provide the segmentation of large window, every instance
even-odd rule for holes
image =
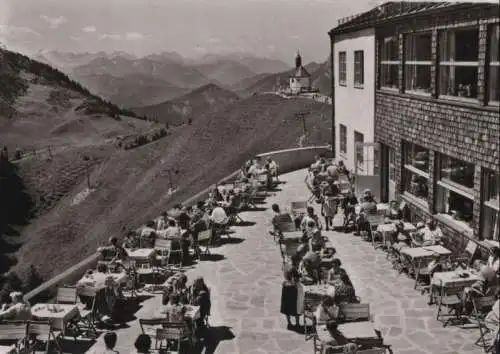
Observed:
[[[500,90],[499,86],[500,66],[499,50],[500,32],[500,25],[498,24],[491,27],[489,39],[489,47],[490,56],[489,67],[488,84],[487,82],[488,90],[489,103],[498,105],[500,101]]]
[[[429,150],[425,148],[415,144],[405,142],[403,147],[404,153],[404,163],[405,165],[421,171],[427,173],[429,172]]]
[[[473,190],[474,182],[474,165],[445,155],[440,155],[439,159],[440,173],[439,179],[437,183],[438,187],[437,207],[438,212],[449,215],[453,219],[465,226],[472,228],[473,212],[474,202],[473,204],[474,194]]]
[[[364,149],[363,145],[364,141],[364,136],[362,133],[355,131],[354,134],[354,142],[356,154],[356,160],[358,165],[362,165],[364,162]]]
[[[420,33],[405,36],[405,64],[404,68],[405,72],[405,90],[422,93],[430,93],[431,81],[431,51],[432,33]]]
[[[499,188],[500,178],[500,173],[490,170],[484,170],[483,179],[484,203],[482,213],[482,234],[483,238],[488,239],[499,240],[500,199],[500,192]]]
[[[358,87],[363,86],[364,82],[364,53],[362,50],[358,50],[354,52],[354,85]]]
[[[384,88],[390,88],[397,89],[399,86],[398,82],[399,76],[399,66],[401,62],[399,55],[399,43],[397,35],[392,37],[387,37],[382,40],[380,51],[380,86]]]
[[[342,85],[346,85],[346,70],[347,66],[346,61],[346,52],[339,52],[339,84]]]
[[[440,95],[445,96],[453,96],[472,99],[477,97],[479,33],[478,28],[466,28],[443,31],[439,34],[439,77]]]
[[[347,128],[345,125],[341,124],[339,124],[339,141],[340,153],[346,154],[347,152]]]
[[[428,183],[429,179],[429,150],[425,148],[415,144],[407,142],[403,142],[403,151],[404,173],[403,177],[404,185],[404,190],[416,197],[425,200],[427,199],[429,191]]]

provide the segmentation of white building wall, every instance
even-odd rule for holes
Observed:
[[[334,59],[335,97],[336,147],[339,157],[343,159],[347,168],[354,170],[354,157],[355,153],[354,138],[354,132],[357,131],[363,134],[365,143],[374,142],[375,74],[375,34],[373,29],[367,29],[343,35],[336,35],[334,45]],[[364,84],[362,88],[354,87],[354,51],[364,50]],[[339,52],[346,51],[346,81],[345,86],[339,85]],[[341,153],[340,146],[340,131],[339,124],[344,124],[347,128],[347,153]],[[370,163],[369,171],[363,171],[371,175],[373,171],[372,163]],[[365,151],[365,159],[373,160],[373,156],[366,156],[366,149]]]
[[[297,93],[300,92],[301,88],[309,88],[310,86],[310,78],[306,77],[302,77],[304,78],[290,78],[290,88],[293,93]]]

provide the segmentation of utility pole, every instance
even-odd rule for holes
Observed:
[[[90,159],[87,155],[83,156],[83,160],[85,161],[86,165],[86,171],[87,185],[89,190],[91,189],[90,176],[89,165],[89,161]]]

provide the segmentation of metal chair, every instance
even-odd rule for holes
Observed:
[[[440,288],[440,292],[438,302],[438,307],[436,319],[442,322],[444,327],[450,322],[450,318],[445,321],[441,317],[446,316],[450,317],[451,316],[457,320],[459,320],[461,315],[460,312],[460,308],[462,304],[462,300],[463,286],[452,285],[444,286],[441,284]],[[443,307],[447,309],[448,313],[444,315],[441,314],[443,309]]]
[[[169,350],[169,353],[175,354],[173,353],[179,354],[181,350],[181,343],[186,342],[190,347],[191,339],[190,334],[185,323],[167,322],[162,322],[163,328],[156,329],[156,343],[155,348],[162,351],[163,347],[163,342],[165,342],[165,349]],[[175,351],[170,348],[175,345]],[[188,348],[188,352],[191,350]]]
[[[53,341],[56,345],[57,351],[62,354],[62,350],[60,344],[59,339],[62,338],[62,333],[59,331],[54,331],[50,323],[48,322],[44,322],[28,321],[28,337],[35,337],[37,341],[46,343],[45,349],[47,354],[49,352],[50,342]],[[35,353],[36,342],[31,346],[33,349],[33,353]]]
[[[475,344],[482,347],[486,352],[486,349],[489,345],[486,340],[485,336],[494,330],[494,328],[490,328],[484,320],[488,311],[490,311],[496,300],[494,296],[487,296],[473,299],[473,317],[476,321],[480,332],[480,337],[476,340]]]

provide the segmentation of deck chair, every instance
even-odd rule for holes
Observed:
[[[181,351],[181,344],[184,342],[188,343],[190,347],[191,342],[190,338],[190,334],[185,323],[163,322],[163,328],[157,329],[156,334],[156,343],[155,347],[162,352],[162,349],[170,350],[168,352],[172,354],[179,354]],[[189,347],[187,352],[191,352]],[[165,341],[165,347],[162,345]]]
[[[167,266],[169,262],[170,258],[170,254],[172,246],[172,241],[170,240],[162,239],[158,238],[155,242],[156,260],[159,264],[163,266]]]
[[[27,322],[21,321],[13,321],[11,322],[4,322],[0,323],[0,343],[3,347],[5,345],[12,346],[21,354],[27,345],[27,329],[28,325]]]
[[[196,248],[198,249],[194,252],[197,252],[197,255],[200,260],[202,254],[203,255],[210,255],[210,249],[212,238],[211,231],[212,230],[208,229],[206,230],[200,231],[198,237],[198,246],[200,246],[204,245],[205,249],[203,250],[199,247]]]
[[[357,303],[359,304],[351,303],[340,304],[340,313],[343,318],[345,322],[350,322],[369,321],[371,316],[370,311],[370,305],[367,303]]]
[[[54,330],[49,322],[45,322],[29,321],[28,326],[28,336],[35,337],[38,342],[46,343],[45,346],[45,352],[49,354],[50,344],[53,341],[56,346],[56,348],[59,353],[63,353],[60,344],[59,340],[62,339],[62,332]],[[37,343],[35,342],[32,347],[35,348]],[[32,351],[35,353],[35,350]]]
[[[95,325],[96,321],[97,321],[95,301],[97,290],[93,288],[83,287],[78,290],[78,295],[90,298],[90,304],[87,308],[83,304],[77,303],[79,309],[78,328],[82,331],[86,332],[87,337],[96,336],[97,332]]]
[[[488,327],[488,323],[484,321],[485,316],[492,307],[495,302],[495,296],[484,296],[486,297],[474,298],[473,301],[473,317],[476,321],[480,332],[480,337],[476,340],[475,344],[481,347],[486,350],[490,345],[487,341],[485,337],[487,335],[496,329]]]
[[[463,291],[463,286],[454,284],[455,285],[443,286],[441,283],[439,296],[438,301],[438,306],[436,318],[438,321],[442,322],[444,327],[454,319],[460,320],[460,308],[462,304],[461,296]],[[447,312],[446,314],[442,314],[443,308],[446,308]],[[448,317],[448,319],[444,320],[443,316],[444,317]]]

